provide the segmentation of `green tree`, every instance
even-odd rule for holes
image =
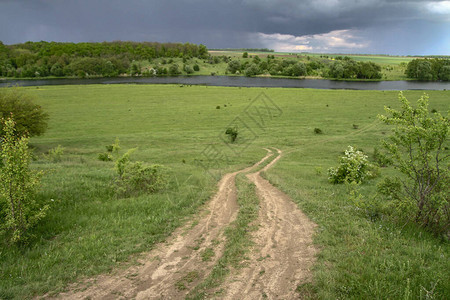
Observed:
[[[201,43],[198,47],[198,57],[201,58],[206,58],[208,55],[208,51],[206,46],[202,44]]]
[[[244,58],[248,58],[248,52],[243,52],[242,58],[243,57]]]
[[[299,62],[293,65],[292,64],[291,71],[291,76],[303,76],[307,75],[307,70],[306,66],[303,62]]]
[[[357,78],[362,79],[380,79],[382,76],[381,71],[381,67],[378,65],[374,63],[369,61],[370,62],[359,62],[358,64],[359,66],[357,74]]]
[[[34,103],[34,99],[31,95],[26,94],[16,87],[12,88],[0,88],[0,118],[7,118],[13,115],[16,124],[15,131],[18,136],[22,136],[26,134],[31,137],[34,136],[38,136],[44,133],[47,128],[48,114],[43,111],[42,107]],[[0,126],[0,138],[4,135],[3,125]]]
[[[339,79],[344,77],[344,67],[341,61],[336,61],[331,65],[329,73],[330,77]]]
[[[401,110],[384,107],[388,116],[380,115],[379,119],[387,124],[395,126],[392,136],[387,140],[383,141],[383,145],[395,168],[399,170],[403,176],[399,176],[392,178],[380,186],[380,191],[395,200],[395,204],[401,214],[407,214],[407,218],[413,218],[418,223],[439,233],[448,233],[450,222],[450,212],[448,188],[450,184],[450,169],[448,149],[449,144],[448,133],[450,123],[448,111],[445,118],[439,113],[430,114],[428,110],[428,96],[424,95],[417,102],[417,108],[413,108],[405,97],[400,93]]]
[[[253,63],[251,63],[245,70],[245,75],[248,76],[253,76],[257,75],[261,73],[259,68],[257,64]]]
[[[241,66],[240,62],[237,60],[233,60],[228,63],[227,72],[228,70],[231,74],[235,74],[238,71],[240,70]]]
[[[426,60],[419,61],[416,72],[417,72],[417,78],[420,80],[431,80],[433,79],[432,66],[431,62],[430,62]]]
[[[450,65],[445,65],[444,67],[443,65],[439,73],[439,79],[443,81],[450,81]]]
[[[177,64],[172,64],[169,68],[168,73],[169,71],[169,75],[177,75],[181,73]]]
[[[184,67],[184,71],[188,74],[190,74],[194,73],[194,69],[190,66],[189,65],[185,65]]]
[[[15,131],[15,123],[11,117],[6,120],[2,119],[2,124],[5,133],[2,139],[1,146],[1,158],[2,164],[0,174],[0,208],[4,208],[0,215],[0,230],[10,233],[10,240],[14,243],[26,241],[28,229],[35,225],[40,219],[44,217],[48,209],[48,205],[40,206],[35,200],[36,191],[39,185],[39,178],[41,174],[32,171],[29,166],[31,158],[31,153],[28,147],[28,137],[24,136],[18,137]]]

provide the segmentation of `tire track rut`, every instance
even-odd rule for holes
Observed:
[[[255,245],[250,255],[248,266],[244,268],[237,274],[231,275],[223,285],[225,292],[224,299],[292,299],[302,297],[295,290],[298,285],[312,280],[310,270],[314,263],[317,252],[312,240],[316,224],[300,211],[295,203],[284,193],[272,185],[268,181],[261,177],[260,173],[269,169],[281,158],[282,154],[281,150],[277,149],[278,154],[276,158],[261,170],[247,175],[248,179],[255,184],[257,194],[260,199],[260,208],[257,222],[258,230],[253,234]]]
[[[166,243],[159,244],[143,258],[138,260],[140,264],[114,274],[101,275],[80,285],[85,289],[70,287],[68,292],[59,294],[57,298],[64,299],[183,299],[189,291],[208,276],[212,268],[223,253],[224,241],[224,229],[235,220],[238,212],[237,195],[235,183],[236,174],[249,172],[274,154],[269,149],[267,155],[254,165],[236,172],[226,174],[219,182],[217,192],[207,206],[208,213],[199,219],[197,225],[187,225],[175,231]],[[207,250],[212,257],[205,259]]]

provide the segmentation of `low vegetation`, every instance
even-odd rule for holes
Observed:
[[[31,137],[43,134],[47,130],[48,114],[44,111],[40,105],[36,104],[35,98],[29,94],[25,93],[18,88],[10,88],[6,89],[0,89],[0,118],[4,118],[6,119],[12,117],[15,123],[14,134],[17,136],[27,135]],[[0,123],[0,137],[4,136],[4,128],[3,130],[4,123]]]
[[[450,124],[450,113],[443,117],[439,112],[431,114],[428,109],[428,96],[424,95],[418,99],[416,108],[412,107],[409,101],[400,93],[401,110],[385,107],[387,115],[379,115],[380,120],[387,124],[395,126],[393,134],[389,139],[384,141],[384,146],[394,166],[403,176],[388,177],[386,182],[382,182],[381,187],[385,195],[393,201],[393,208],[405,219],[411,219],[420,225],[438,234],[443,234],[448,237],[450,233],[450,205],[448,195],[450,183],[450,174],[448,149],[450,145],[448,136]]]
[[[355,182],[355,183],[359,184],[363,182],[368,179],[375,177],[376,173],[376,169],[368,160],[368,156],[361,151],[357,150],[354,147],[350,146],[345,151],[343,156],[340,159],[340,165],[336,168],[332,167],[328,169],[328,179],[333,183],[345,183],[343,182],[351,183]]]
[[[36,201],[36,196],[39,185],[39,178],[43,174],[30,169],[31,155],[31,151],[28,147],[28,137],[24,136],[18,136],[15,130],[15,121],[11,118],[6,119],[0,119],[4,130],[4,134],[1,139],[0,160],[0,233],[5,237],[7,242],[18,244],[24,244],[31,235],[30,230],[37,222],[45,216],[49,206],[48,204],[42,204]]]
[[[343,55],[303,53],[278,53],[268,49],[237,49],[225,51],[210,51],[203,45],[172,43],[124,42],[118,41],[99,43],[76,43],[30,42],[13,45],[5,45],[0,42],[0,77],[9,78],[75,77],[79,78],[129,76],[166,76],[189,75],[229,75],[324,78],[354,80],[404,80],[409,79],[449,81],[449,61],[448,57],[438,58],[423,58],[359,55]]]
[[[401,115],[402,104],[395,100],[398,93],[394,91],[359,91],[294,89],[226,88],[205,86],[151,85],[76,85],[39,88],[19,88],[30,94],[49,116],[47,130],[44,135],[31,137],[34,158],[29,169],[45,171],[34,199],[36,203],[51,204],[43,217],[27,230],[29,237],[26,244],[10,243],[11,230],[0,233],[0,298],[27,298],[61,291],[73,282],[111,270],[119,264],[131,264],[138,253],[148,251],[194,214],[213,193],[217,182],[213,175],[235,170],[251,165],[266,153],[263,147],[275,146],[283,150],[284,156],[264,175],[275,185],[289,195],[318,226],[314,242],[320,248],[311,283],[297,288],[313,297],[330,299],[405,298],[449,298],[450,249],[446,235],[434,233],[430,226],[422,227],[423,220],[398,218],[382,205],[396,201],[392,195],[379,202],[369,202],[385,178],[406,178],[404,173],[394,167],[398,162],[380,147],[380,141],[395,134],[388,125],[376,119],[377,114],[383,114],[384,104]],[[355,145],[381,168],[379,176],[359,184],[330,184],[325,170],[335,165],[348,145]],[[138,148],[127,162],[143,162],[139,171],[154,164],[163,165],[167,182],[162,189],[118,195],[114,184],[128,163],[119,162],[126,150]],[[249,244],[248,225],[255,217],[256,198],[246,197],[247,192],[254,196],[253,187],[240,177],[238,183],[240,205],[249,207],[240,225],[229,229],[230,251],[223,259],[210,283],[213,287],[223,271],[238,266],[232,260]],[[263,92],[284,111],[281,116],[274,117],[262,128],[244,113],[251,100]],[[448,108],[448,91],[429,91],[429,104],[436,112],[420,120],[438,120]],[[238,115],[249,128],[239,127],[239,138],[232,144],[222,140],[225,130]],[[409,99],[419,99],[422,91],[406,91],[403,96]],[[437,132],[418,128],[415,134],[432,134],[434,141],[439,141]],[[55,160],[45,157],[59,147],[64,149]],[[443,157],[448,155],[448,137],[439,150]],[[412,109],[412,115],[423,116],[419,106]],[[447,191],[446,187],[436,185],[436,195]],[[111,159],[99,160],[99,152],[109,155]],[[218,103],[227,103],[226,109],[214,109]],[[439,128],[434,121],[426,121],[424,125]],[[418,203],[408,197],[408,208]],[[314,128],[319,128],[326,134],[316,134]],[[212,149],[216,149],[214,160],[210,161]],[[208,285],[196,291],[201,295]],[[2,200],[2,212],[6,207],[6,201]],[[431,204],[439,197],[432,195]],[[440,205],[449,198],[440,198]],[[205,260],[212,254],[205,252]]]

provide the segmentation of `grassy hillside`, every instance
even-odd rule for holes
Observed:
[[[381,139],[389,134],[389,129],[376,121],[376,115],[383,112],[383,105],[398,107],[397,92],[385,91],[360,91],[266,88],[236,88],[166,85],[89,85],[85,86],[50,86],[24,89],[38,97],[38,101],[50,115],[49,129],[46,134],[31,140],[36,156],[33,168],[45,170],[40,197],[52,205],[51,212],[34,230],[35,237],[26,248],[9,247],[4,241],[0,242],[0,298],[26,298],[48,292],[59,292],[69,283],[84,277],[111,270],[119,262],[133,262],[132,255],[149,250],[199,209],[214,191],[217,175],[253,164],[265,155],[265,146],[281,148],[286,155],[265,176],[291,196],[305,213],[319,225],[315,242],[321,250],[314,272],[314,283],[297,288],[320,298],[404,298],[408,299],[425,298],[428,294],[442,300],[450,296],[448,279],[450,275],[449,245],[414,226],[402,226],[383,219],[372,222],[349,202],[345,186],[328,184],[325,170],[336,165],[343,150],[349,145],[354,145],[370,155]],[[169,168],[170,183],[166,190],[154,194],[123,198],[116,197],[111,186],[114,178],[114,163],[98,161],[97,156],[117,138],[121,141],[122,152],[137,147],[131,159],[163,164]],[[448,110],[449,91],[430,91],[430,109]],[[226,143],[225,128],[239,125],[238,143],[231,148]],[[60,161],[49,160],[44,153],[60,144],[65,150]],[[207,154],[212,144],[220,153],[220,159],[209,162]],[[363,194],[368,195],[375,190],[376,179],[363,186]],[[407,91],[405,96],[414,102],[423,92]],[[261,114],[261,99],[269,105]],[[316,135],[313,128],[320,128],[324,134]],[[393,170],[382,170],[383,175]]]

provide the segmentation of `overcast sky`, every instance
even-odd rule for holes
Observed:
[[[364,53],[403,55],[450,55],[450,1],[386,0],[172,0],[0,0],[0,39],[5,45],[30,41],[98,42],[115,40],[204,43],[208,48],[243,48],[266,47],[280,51],[297,52]]]

